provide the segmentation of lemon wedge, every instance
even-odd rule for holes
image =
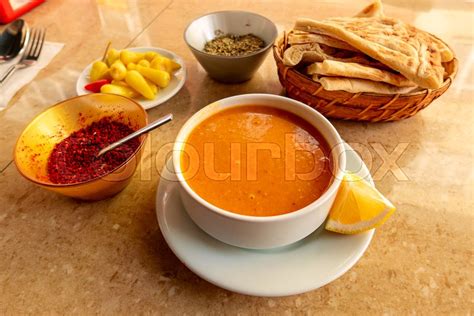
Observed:
[[[347,173],[344,177],[329,215],[325,228],[330,231],[345,234],[356,234],[376,227],[382,224],[392,215],[395,210],[395,206],[374,187],[362,178],[352,173]]]

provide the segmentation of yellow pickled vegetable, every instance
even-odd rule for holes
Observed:
[[[127,69],[123,63],[119,60],[118,60],[114,62],[110,68],[109,72],[112,78],[116,80],[122,80],[124,79],[127,72]]]
[[[131,88],[123,85],[111,84],[107,84],[102,86],[100,91],[103,93],[121,95],[129,98],[133,98],[138,96],[138,93]]]
[[[102,79],[106,78],[108,75],[109,69],[105,62],[99,61],[97,61],[93,63],[89,76],[90,76],[90,81],[93,82]]]
[[[156,93],[157,95],[159,89],[156,84],[155,84],[149,80],[145,78],[145,80],[150,87],[152,91],[155,95],[156,97]]]
[[[173,60],[170,60],[171,66],[172,71],[176,71],[180,69],[181,69],[181,65]]]
[[[161,55],[157,55],[152,61],[150,65],[151,68],[162,70],[167,72],[171,74],[172,72],[177,70],[181,68],[181,65],[170,59]]]
[[[127,70],[136,70],[136,68],[137,64],[135,63],[129,63],[127,66]]]
[[[170,59],[167,58],[161,55],[157,55],[152,61],[150,64],[150,67],[156,69],[165,71],[170,73],[171,71],[171,66]]]
[[[149,51],[145,53],[145,59],[150,62],[158,55],[158,53],[151,51]]]
[[[114,63],[114,62],[120,58],[120,51],[117,50],[112,48],[113,49],[109,49],[106,56],[106,61],[109,67],[110,66]]]
[[[143,59],[145,54],[143,53],[134,52],[126,50],[122,50],[120,54],[120,58],[122,62],[126,65],[127,65],[130,63],[137,63],[142,59]]]
[[[137,65],[137,71],[146,78],[148,79],[162,88],[166,88],[169,84],[171,79],[169,73],[165,71],[141,66],[142,65]]]
[[[143,59],[139,61],[137,65],[140,65],[144,67],[150,67],[150,62],[148,60],[144,59]]]
[[[111,84],[116,85],[123,86],[131,88],[125,81],[121,80],[113,80],[112,79]]]
[[[147,83],[145,79],[139,72],[135,70],[130,70],[132,71],[128,71],[125,78],[125,82],[143,96],[148,99],[154,99],[155,97],[154,93],[150,87]],[[146,69],[151,69],[149,68],[144,67],[140,66],[137,66],[137,70],[140,67]]]

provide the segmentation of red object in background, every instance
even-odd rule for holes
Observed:
[[[44,2],[46,0],[0,0],[0,24],[6,24],[14,20],[29,11],[33,8]]]

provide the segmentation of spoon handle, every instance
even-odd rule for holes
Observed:
[[[131,139],[132,139],[150,131],[172,120],[173,119],[173,115],[172,114],[168,114],[151,123],[144,127],[125,137],[116,142],[115,142],[99,151],[99,152],[96,157],[99,157],[109,151],[123,144]]]
[[[3,84],[3,83],[7,81],[15,71],[19,68],[17,64],[15,64],[8,68],[8,70],[1,76],[0,81],[0,88]]]

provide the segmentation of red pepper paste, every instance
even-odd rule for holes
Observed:
[[[133,139],[99,157],[96,156],[100,150],[112,143],[134,132],[130,127],[122,123],[116,121],[112,121],[110,117],[106,117],[86,127],[74,132],[55,146],[51,154],[48,159],[47,169],[50,181],[57,184],[68,184],[86,181],[99,177],[113,170],[129,158],[135,151],[138,147],[140,142],[138,138]]]

